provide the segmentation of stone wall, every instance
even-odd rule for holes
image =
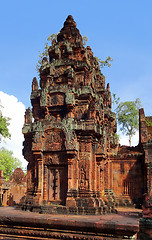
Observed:
[[[144,154],[142,150],[139,146],[135,147],[120,146],[118,152],[118,153],[115,157],[111,158],[111,165],[112,170],[111,177],[111,182],[112,180],[111,186],[115,194],[118,206],[119,205],[129,206],[133,205],[136,206],[141,207],[141,201],[142,195],[146,190],[146,184],[144,181],[145,170],[144,159]]]

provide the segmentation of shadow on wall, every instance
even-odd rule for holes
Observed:
[[[128,163],[130,166],[130,168],[126,176],[123,181],[123,192],[124,200],[127,206],[127,203],[129,200],[130,199],[133,205],[137,208],[141,208],[142,200],[143,193],[147,191],[146,182],[147,182],[146,179],[147,174],[146,173],[146,169],[143,158],[141,157],[137,157],[137,159],[134,163],[133,160],[128,161]],[[121,166],[122,170],[123,172],[123,166]],[[124,171],[125,173],[125,168]]]

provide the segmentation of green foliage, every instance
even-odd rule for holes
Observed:
[[[11,136],[9,132],[8,127],[10,123],[9,122],[10,119],[8,118],[6,118],[1,115],[0,118],[0,135],[4,137],[5,138],[10,138]]]
[[[112,96],[112,105],[114,108],[114,112],[115,110],[118,105],[120,101],[120,97],[117,97],[115,93],[113,93]]]
[[[0,111],[0,140],[1,142],[1,137],[8,138],[12,137],[11,136],[9,132],[8,127],[10,124],[9,122],[10,118],[7,118],[3,116],[1,110]],[[4,106],[0,105],[0,109],[1,108]]]
[[[97,57],[95,57],[97,60],[99,64],[100,68],[103,68],[104,66],[111,67],[111,65],[112,64],[108,63],[114,60],[109,56],[104,60],[106,61],[104,61]]]
[[[84,35],[82,38],[83,40],[83,46],[85,46],[87,41],[88,41],[88,37]]]
[[[52,34],[48,36],[47,40],[49,43],[50,41],[52,45],[53,40],[57,40],[57,34]]]
[[[131,139],[134,134],[135,134],[137,129],[138,129],[139,121],[139,108],[141,108],[141,102],[139,98],[138,98],[134,101],[120,102],[117,108],[116,109],[117,118],[118,122],[121,126],[120,130],[124,133],[129,136],[129,143],[131,147]]]
[[[4,170],[3,171],[3,174],[7,181],[9,178],[9,177],[17,167],[21,167],[21,165],[22,165],[20,160],[14,157],[13,156],[13,152],[8,150],[4,148],[1,148],[0,153],[0,169]]]
[[[152,121],[149,121],[151,120],[147,117],[145,120],[147,128],[148,127],[152,127]]]
[[[116,133],[115,132],[115,136],[119,141],[119,135]]]
[[[57,34],[52,34],[50,35],[49,35],[45,44],[44,49],[42,53],[39,51],[39,57],[38,55],[39,58],[38,63],[36,65],[36,70],[39,74],[40,70],[40,69],[42,65],[43,58],[46,57],[49,61],[48,56],[49,58],[48,51],[49,47],[49,43],[50,41],[52,45],[53,40],[56,40],[57,38]]]

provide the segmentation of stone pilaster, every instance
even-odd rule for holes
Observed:
[[[66,206],[69,207],[76,207],[76,203],[72,193],[73,181],[74,180],[73,177],[74,177],[73,174],[73,164],[72,160],[74,159],[69,158],[67,159],[68,167],[68,189],[67,193]]]
[[[43,188],[43,200],[45,204],[47,201],[47,178],[48,172],[47,174],[48,168],[47,170],[47,165],[44,165],[44,175]]]
[[[43,199],[43,165],[42,154],[40,153],[36,153],[35,156],[35,158],[37,162],[37,188],[35,200],[37,204],[38,203],[40,204]]]

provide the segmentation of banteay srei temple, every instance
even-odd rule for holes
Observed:
[[[115,212],[115,206],[140,206],[143,193],[147,192],[151,197],[151,183],[152,179],[151,174],[152,150],[152,126],[147,123],[152,122],[152,117],[145,117],[144,110],[140,108],[139,115],[139,143],[136,147],[120,146],[116,135],[117,127],[117,121],[115,113],[111,109],[111,94],[109,84],[105,84],[105,78],[100,69],[98,62],[89,46],[85,47],[80,33],[72,16],[68,16],[63,27],[57,36],[57,40],[53,40],[48,52],[49,54],[49,60],[44,56],[40,70],[40,85],[35,77],[32,83],[31,101],[32,109],[28,108],[25,114],[25,123],[23,128],[23,132],[25,139],[24,144],[23,155],[28,162],[27,171],[27,192],[21,200],[19,205],[22,209],[46,213],[97,214],[102,214],[108,212]]]

